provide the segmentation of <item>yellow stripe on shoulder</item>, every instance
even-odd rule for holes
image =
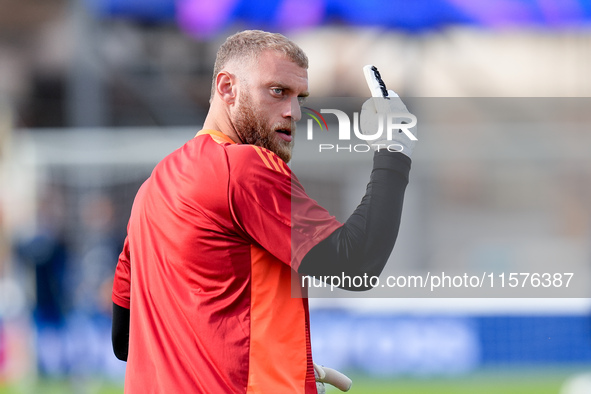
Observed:
[[[254,149],[262,160],[265,165],[270,169],[273,169],[263,153],[260,147],[253,145],[248,145],[250,146]]]
[[[270,150],[253,145],[250,145],[257,153],[263,162],[268,168],[277,172],[283,173],[285,175],[289,176],[289,171],[286,164],[280,159]]]
[[[282,164],[284,164],[283,160],[282,160],[275,154],[270,151],[266,151],[266,153],[268,157],[270,162],[274,165],[275,169],[279,172],[281,172],[286,175],[289,175],[287,171],[284,168]]]

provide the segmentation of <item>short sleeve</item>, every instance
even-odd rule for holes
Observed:
[[[283,262],[290,265],[296,271],[306,253],[342,225],[325,209],[307,195],[302,185],[289,168],[279,157],[269,150],[254,145],[240,145],[231,148],[229,153],[230,174],[229,201],[233,219],[237,227],[255,242]]]
[[[123,308],[130,309],[130,295],[131,273],[130,261],[129,244],[129,240],[126,236],[123,249],[119,257],[118,263],[116,268],[114,280],[113,284],[112,301]]]

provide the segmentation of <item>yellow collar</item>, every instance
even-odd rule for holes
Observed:
[[[196,135],[196,137],[202,135],[208,134],[211,135],[214,140],[219,143],[227,142],[228,143],[235,144],[235,142],[229,137],[223,133],[219,131],[210,129],[204,129],[199,131]]]

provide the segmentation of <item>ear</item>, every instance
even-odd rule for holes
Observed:
[[[234,104],[236,99],[237,89],[236,83],[237,81],[236,76],[226,71],[221,71],[216,77],[216,89],[217,93],[225,103],[229,105]]]

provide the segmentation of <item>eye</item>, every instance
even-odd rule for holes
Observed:
[[[301,104],[305,103],[305,102],[307,98],[308,97],[302,96],[298,96],[297,99],[298,99],[298,103]]]
[[[282,88],[272,88],[271,90],[274,95],[281,96],[283,93],[284,89]]]

